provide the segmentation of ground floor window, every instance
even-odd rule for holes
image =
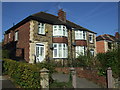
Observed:
[[[93,57],[94,55],[94,49],[90,49],[90,52]]]
[[[63,43],[53,43],[53,58],[67,58],[68,56],[68,49],[67,44]]]
[[[75,49],[76,54],[76,58],[80,55],[85,55],[86,47],[84,46],[76,46]]]

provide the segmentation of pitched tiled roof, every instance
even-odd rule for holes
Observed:
[[[105,35],[100,35],[96,37],[96,41],[106,40],[111,41],[116,41],[116,40],[115,36],[114,36],[107,34],[103,34]]]
[[[18,27],[22,24],[23,24],[28,21],[31,20],[35,20],[47,23],[54,24],[59,24],[57,25],[61,24],[66,25],[66,26],[74,28],[79,29],[85,30],[96,34],[96,33],[85,28],[72,22],[68,20],[65,21],[67,22],[64,22],[58,19],[58,16],[57,16],[43,12],[40,12],[29,16],[14,26],[5,32],[10,32],[8,31],[14,29]]]

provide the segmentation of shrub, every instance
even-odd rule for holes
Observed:
[[[104,53],[101,53],[97,54],[97,58],[99,62],[100,60],[101,65],[100,68],[101,66],[100,70],[104,72],[106,72],[106,69],[109,67],[111,67],[113,72],[113,74],[116,78],[117,77],[120,75],[120,61],[119,63],[120,58],[119,53],[119,49],[118,49]]]
[[[21,88],[40,88],[40,77],[39,73],[40,67],[39,68],[34,65],[33,65],[26,63],[19,62],[8,59],[4,59],[3,62],[3,73],[6,74],[7,74],[16,81],[14,82],[21,86]]]
[[[2,58],[10,58],[9,53],[10,55],[10,51],[5,49],[3,50],[2,51]]]
[[[74,63],[73,61],[74,66],[79,66],[88,67],[92,67],[93,65],[94,58],[88,50],[85,55],[79,54],[79,55],[75,61]]]
[[[36,66],[40,68],[44,68],[48,69],[50,74],[53,74],[51,73],[55,72],[55,65],[54,64],[49,62],[50,63],[46,62],[42,62],[40,63],[36,63]]]

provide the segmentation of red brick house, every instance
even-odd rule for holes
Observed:
[[[4,47],[10,50],[11,52],[11,58],[14,58],[23,59],[28,62],[31,63],[35,62],[33,61],[40,62],[46,60],[59,60],[61,61],[68,60],[71,58],[76,58],[79,54],[83,54],[84,55],[87,50],[91,50],[90,51],[94,56],[96,53],[96,33],[85,28],[72,22],[67,20],[66,18],[66,14],[62,9],[58,11],[58,16],[55,16],[44,12],[40,12],[29,16],[20,22],[9,29],[10,30],[5,31],[4,40]]]
[[[108,34],[100,35],[96,37],[96,47],[97,51],[96,49],[97,53],[104,53],[111,50],[115,49],[118,45],[117,46],[118,42],[117,41],[119,38],[118,31],[115,35],[115,36],[110,35]]]

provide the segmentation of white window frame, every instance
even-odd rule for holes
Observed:
[[[53,36],[63,36],[67,37],[68,36],[67,31],[67,27],[63,25],[53,25]]]
[[[94,34],[93,33],[89,33],[89,42],[92,43],[93,43],[93,36]],[[90,36],[92,39],[90,41]]]
[[[80,55],[85,55],[86,50],[86,46],[76,46],[75,48],[76,58]]]
[[[53,58],[68,58],[68,48],[67,44],[63,43],[53,43],[53,54]],[[54,50],[57,49],[57,55],[55,57],[55,53]],[[56,46],[55,48],[54,46],[55,44]],[[61,44],[61,48],[59,47]],[[61,51],[61,52],[60,53],[60,51]],[[61,56],[60,57],[60,55],[61,55]]]
[[[38,25],[38,34],[46,35],[45,34],[45,23],[40,23]],[[41,25],[43,24],[43,26]]]
[[[75,31],[75,40],[86,40],[86,31],[76,30]],[[83,35],[84,35],[84,36],[83,37]]]
[[[46,47],[45,44],[41,43],[36,43],[35,46],[35,50],[34,48],[35,52],[35,57],[36,55],[36,50],[37,52],[36,47],[37,45],[41,45],[44,46],[44,54],[43,58],[45,58],[46,51]]]
[[[9,33],[9,39],[11,37],[11,33]]]
[[[16,31],[15,34],[15,41],[18,41],[18,31]]]
[[[93,57],[95,52],[94,49],[90,49],[90,52]]]

